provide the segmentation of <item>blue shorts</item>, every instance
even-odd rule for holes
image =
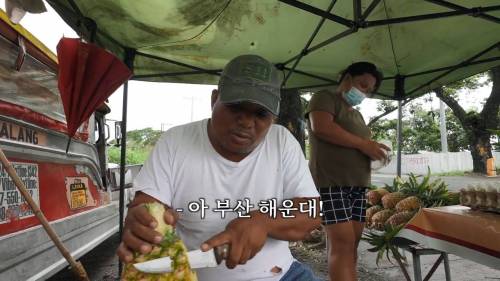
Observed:
[[[280,280],[281,281],[322,281],[322,280],[316,277],[310,268],[306,265],[297,261],[294,261],[287,272],[285,274]]]

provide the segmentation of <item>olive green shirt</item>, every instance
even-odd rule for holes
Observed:
[[[355,135],[368,140],[371,136],[370,128],[366,125],[363,117],[359,111],[351,107],[343,98],[340,94],[328,90],[324,90],[313,95],[306,111],[306,117],[309,131],[310,149],[310,155],[309,166],[317,188],[335,186],[345,186],[368,187],[370,183],[370,158],[357,149],[350,148],[330,143],[318,138],[312,133],[310,121],[307,115],[312,111],[322,111],[330,113],[334,116],[334,122],[341,126],[345,130]]]

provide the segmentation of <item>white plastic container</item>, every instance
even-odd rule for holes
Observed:
[[[382,140],[378,142],[390,148],[390,151],[385,151],[387,157],[385,161],[377,160],[371,161],[371,169],[375,171],[376,170],[378,170],[388,165],[392,159],[394,154],[392,148],[392,143],[388,140]]]

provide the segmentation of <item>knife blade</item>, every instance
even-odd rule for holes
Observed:
[[[226,258],[228,253],[228,249],[227,245],[223,245],[214,249],[204,252],[200,250],[193,250],[188,252],[187,255],[190,266],[193,269],[212,267],[216,267],[222,260]],[[147,273],[168,273],[173,271],[172,266],[172,261],[170,257],[165,257],[139,263],[135,263],[134,266],[139,271]]]

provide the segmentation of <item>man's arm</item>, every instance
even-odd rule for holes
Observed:
[[[336,123],[332,114],[324,111],[310,111],[309,117],[313,134],[320,139],[330,143],[360,150],[362,152],[368,156],[373,160],[382,160],[386,157],[386,153],[382,149],[390,150],[387,146],[368,139],[364,139],[349,132]]]
[[[284,218],[278,211],[279,216],[273,219],[267,214],[262,213],[257,210],[250,212],[251,218],[239,218],[235,219],[229,223],[224,231],[212,237],[201,245],[201,249],[205,251],[218,246],[226,244],[230,244],[230,249],[229,256],[226,261],[227,268],[233,268],[239,264],[244,264],[256,254],[264,245],[268,237],[281,240],[292,241],[303,240],[313,230],[319,227],[321,221],[319,215],[319,198],[293,198],[294,207],[299,209],[290,213],[295,217],[291,218]],[[317,216],[312,217],[307,214],[300,212],[299,202],[308,202],[308,200],[316,200],[316,212]]]
[[[292,218],[283,217],[282,212],[277,212],[277,218],[272,218],[267,214],[262,213],[258,211],[253,211],[251,216],[256,216],[256,219],[262,220],[266,227],[268,232],[268,236],[275,239],[289,241],[295,241],[304,240],[309,235],[311,231],[319,227],[321,222],[320,213],[320,198],[296,198],[292,199],[293,203],[293,207],[298,209],[289,213],[294,217]],[[299,203],[307,204],[314,199],[316,208],[314,212],[315,216],[312,217],[307,213],[300,211]]]

